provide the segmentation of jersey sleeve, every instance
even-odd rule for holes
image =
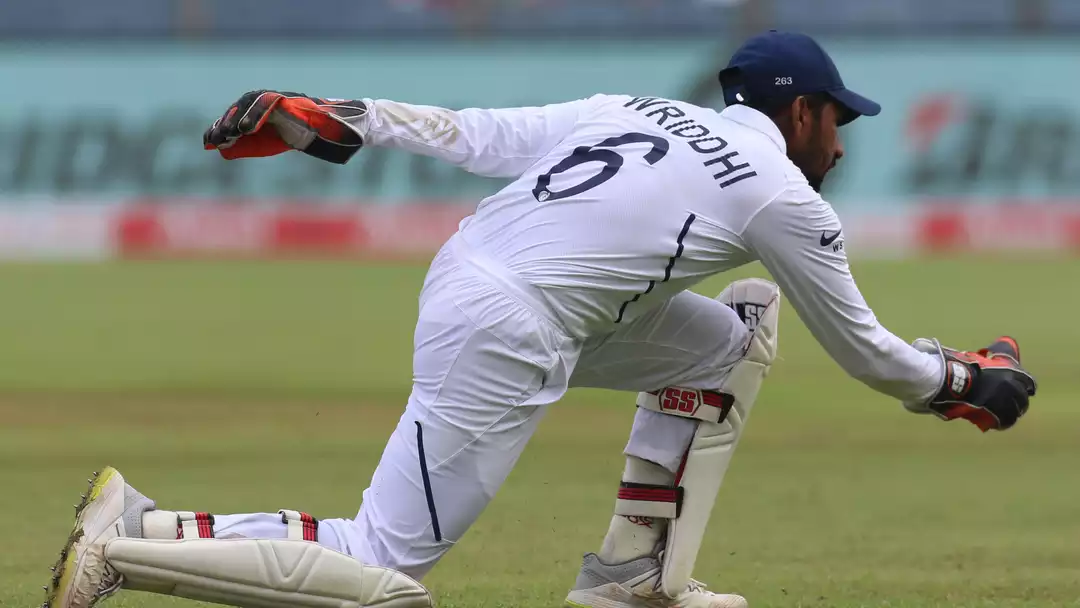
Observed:
[[[759,211],[747,225],[742,237],[777,282],[785,296],[809,330],[830,356],[851,376],[880,392],[906,402],[925,402],[939,389],[942,381],[942,364],[938,357],[918,351],[883,327],[867,304],[852,276],[843,246],[842,226],[832,207],[806,185],[786,191]]]
[[[501,109],[466,109],[457,111],[433,106],[414,105],[387,100],[366,100],[369,112],[361,129],[366,144],[401,149],[413,153],[437,158],[481,176],[509,178],[518,177],[551,150],[570,133],[591,100],[581,100],[538,107],[525,107]]]

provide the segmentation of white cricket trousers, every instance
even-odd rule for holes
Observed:
[[[385,449],[355,520],[322,520],[320,530],[332,529],[342,550],[364,562],[400,570],[420,580],[465,533],[501,487],[550,404],[559,400],[571,385],[630,391],[627,408],[633,408],[636,393],[675,385],[702,388],[718,388],[749,338],[747,329],[734,311],[717,301],[691,292],[681,293],[666,304],[604,337],[582,341],[568,338],[543,311],[533,292],[469,250],[457,235],[435,257],[422,290],[414,341],[414,382],[407,406]],[[692,437],[696,422],[637,408],[626,453],[676,469]]]

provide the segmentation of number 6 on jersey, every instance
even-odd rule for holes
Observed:
[[[539,202],[553,201],[583,193],[604,183],[616,175],[624,162],[624,157],[615,151],[605,149],[636,143],[648,142],[652,144],[652,149],[644,156],[644,160],[651,165],[665,157],[671,144],[664,138],[641,133],[628,133],[618,137],[613,137],[591,147],[583,146],[577,148],[567,157],[556,165],[547,173],[538,178],[533,194]],[[549,187],[552,177],[587,162],[601,162],[605,164],[599,173],[579,184],[561,191],[550,191]]]

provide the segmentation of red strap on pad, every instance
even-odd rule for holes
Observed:
[[[205,512],[177,512],[177,540],[203,538],[203,539],[214,538],[214,518],[212,514]]]

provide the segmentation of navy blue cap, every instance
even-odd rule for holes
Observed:
[[[844,124],[862,115],[874,116],[880,113],[880,105],[846,88],[833,61],[821,46],[808,35],[771,30],[748,39],[735,53],[726,68],[719,73],[726,105],[742,104],[760,107],[778,103],[790,102],[799,96],[816,93],[826,93],[848,110],[839,124]]]

